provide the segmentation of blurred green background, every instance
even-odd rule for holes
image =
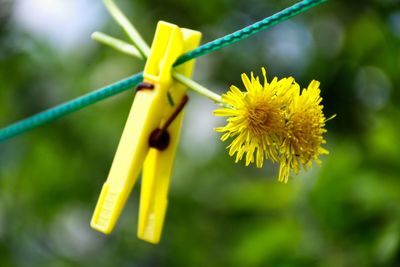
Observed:
[[[162,241],[157,247],[136,239],[137,216],[140,186],[136,185],[114,232],[108,237],[91,229],[89,222],[103,183],[106,178],[134,95],[131,90],[0,144],[0,266],[321,266],[400,266],[400,144],[398,137],[400,130],[399,84],[400,80],[400,0],[331,1],[242,42],[198,59],[194,76],[197,81],[222,94],[232,84],[241,85],[240,73],[254,71],[259,74],[262,66],[267,68],[268,76],[293,76],[304,88],[313,79],[320,80],[326,116],[337,114],[336,118],[328,122],[327,147],[332,154],[323,158],[323,165],[291,179],[287,185],[277,182],[277,166],[268,164],[262,169],[236,164],[228,155],[213,128],[224,124],[223,119],[213,117],[212,110],[216,107],[208,100],[191,93],[171,184],[170,199]],[[91,41],[89,34],[97,29],[127,40],[122,31],[111,19],[99,0],[0,0],[0,127],[138,72],[143,68],[143,63]],[[187,1],[181,0],[116,0],[150,44],[157,21],[161,19],[203,32],[203,42],[209,41],[277,12],[296,1],[222,0]]]

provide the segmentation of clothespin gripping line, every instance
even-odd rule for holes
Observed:
[[[132,45],[114,37],[108,35],[101,32],[94,32],[91,37],[94,40],[111,47],[121,52],[143,60],[147,59],[150,49],[147,44],[133,25],[118,7],[112,0],[104,0],[107,9],[115,20],[130,38],[134,45]],[[216,103],[223,104],[222,101],[221,96],[208,89],[174,70],[172,72],[172,77],[190,89],[208,98]],[[175,104],[169,92],[167,92],[168,101],[172,107]]]
[[[99,32],[92,33],[92,39],[110,47],[125,54],[132,56],[139,59],[144,59],[139,52],[136,47],[119,39],[115,38],[103,33]],[[217,94],[191,79],[179,73],[172,69],[172,77],[177,81],[181,83],[197,93],[204,96],[208,98],[217,104],[224,105],[220,95]]]

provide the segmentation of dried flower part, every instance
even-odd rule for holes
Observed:
[[[328,154],[327,150],[320,146],[326,142],[322,135],[326,132],[325,125],[326,119],[323,113],[323,106],[320,104],[322,100],[320,96],[319,82],[314,80],[309,85],[307,89],[304,89],[300,95],[297,93],[293,94],[293,99],[287,108],[286,121],[286,135],[281,145],[280,150],[281,157],[280,161],[279,181],[287,182],[291,169],[297,174],[302,167],[305,170],[312,165],[313,160],[319,165],[321,162],[318,157],[319,155]]]

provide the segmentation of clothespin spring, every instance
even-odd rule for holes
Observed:
[[[136,88],[136,92],[143,90],[152,90],[154,89],[154,85],[150,83],[143,82],[139,84]]]
[[[170,139],[169,133],[168,133],[167,129],[180,113],[183,109],[189,99],[187,95],[184,95],[181,101],[177,107],[168,119],[161,128],[154,129],[150,136],[149,141],[149,146],[157,149],[161,151],[166,149],[168,147]]]
[[[168,128],[180,113],[183,109],[187,103],[189,99],[187,95],[184,95],[181,101],[178,105],[174,111],[161,128],[157,128],[151,132],[149,139],[149,146],[153,148],[155,148],[161,151],[165,150],[168,146],[169,144],[170,138],[169,134],[167,130]],[[136,91],[145,90],[152,90],[154,89],[154,85],[150,83],[147,83],[143,82],[137,86]]]

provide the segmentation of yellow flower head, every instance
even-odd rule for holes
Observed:
[[[320,145],[326,143],[322,135],[327,131],[324,127],[327,120],[324,115],[322,110],[324,106],[320,105],[322,99],[320,96],[319,82],[314,80],[309,85],[307,89],[303,89],[301,95],[299,91],[293,94],[293,99],[287,107],[286,119],[286,135],[280,148],[281,157],[280,164],[279,181],[287,182],[291,169],[297,174],[302,167],[306,169],[312,165],[312,159],[318,164],[322,163],[317,156],[330,153]]]
[[[226,108],[215,110],[214,114],[218,116],[228,116],[226,126],[217,128],[216,131],[224,133],[220,140],[225,141],[230,137],[234,138],[229,147],[229,155],[232,156],[236,153],[236,162],[242,159],[243,155],[246,154],[246,165],[253,163],[255,158],[256,166],[261,168],[264,160],[268,158],[274,161],[280,160],[279,146],[282,142],[285,135],[285,119],[284,117],[285,109],[291,98],[290,94],[293,90],[293,87],[299,88],[292,77],[279,80],[275,77],[269,84],[266,77],[266,70],[262,68],[264,79],[264,85],[261,84],[258,77],[254,77],[253,73],[251,73],[251,79],[244,73],[241,77],[246,90],[244,93],[235,86],[231,86],[229,91],[221,97],[226,104]]]
[[[246,166],[255,161],[257,167],[261,168],[265,159],[280,163],[279,181],[287,182],[292,169],[297,174],[301,168],[306,169],[311,166],[313,160],[320,164],[318,156],[329,152],[320,146],[325,143],[323,135],[326,131],[324,127],[327,120],[324,116],[322,109],[319,85],[318,81],[312,81],[309,86],[300,93],[300,87],[292,77],[279,80],[275,77],[269,84],[266,77],[266,70],[262,68],[265,84],[261,84],[258,77],[254,77],[253,72],[250,79],[246,74],[242,74],[242,78],[246,91],[241,91],[235,86],[231,86],[229,91],[221,97],[226,107],[214,111],[215,115],[228,117],[226,125],[215,130],[224,133],[221,138],[223,142],[232,136],[233,140],[228,147],[230,156],[236,155],[236,163],[246,154]]]

